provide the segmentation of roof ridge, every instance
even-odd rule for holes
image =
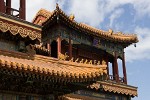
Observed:
[[[53,13],[43,8],[41,8],[36,14],[32,21],[33,24],[36,19],[37,17],[38,16],[40,15],[46,17],[48,19],[52,14]]]

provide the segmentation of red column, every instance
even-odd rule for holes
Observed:
[[[6,0],[6,13],[10,15],[11,15],[11,0]]]
[[[61,40],[60,35],[57,39],[57,48],[58,52],[57,50],[57,55],[58,57],[60,52],[61,54]]]
[[[47,48],[49,51],[49,55],[50,57],[51,46],[50,45],[50,41],[48,39],[47,44]]]
[[[5,13],[5,4],[4,0],[0,0],[0,12]]]
[[[69,38],[69,59],[73,58],[72,57],[72,47],[71,38]]]
[[[19,8],[20,13],[19,14],[21,15],[19,15],[21,19],[24,19],[25,21],[26,17],[26,0],[20,0],[20,10]]]
[[[117,55],[115,51],[114,63],[115,71],[115,76],[116,82],[119,82],[119,73],[117,60]]]
[[[123,69],[124,81],[125,84],[127,84],[127,76],[126,72],[125,59],[125,54],[123,53],[122,65]]]

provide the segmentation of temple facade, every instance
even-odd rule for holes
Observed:
[[[132,86],[128,85],[127,78],[126,66],[125,61],[125,54],[124,49],[130,45],[138,42],[138,37],[134,34],[125,34],[121,32],[113,32],[112,28],[107,31],[101,30],[93,27],[84,23],[79,23],[75,21],[75,15],[66,15],[60,8],[57,3],[55,10],[51,12],[41,8],[34,18],[32,22],[26,21],[26,0],[20,0],[20,5],[19,9],[15,9],[11,7],[11,0],[0,0],[0,100],[131,100],[131,98],[137,96],[137,87]],[[120,60],[123,66],[118,66],[118,60]],[[118,74],[122,72],[122,76]]]

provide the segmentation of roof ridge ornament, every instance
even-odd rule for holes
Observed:
[[[59,10],[59,6],[57,2],[56,5],[56,9]]]
[[[120,35],[123,35],[123,33],[121,31],[116,34]]]
[[[109,29],[109,34],[112,35],[113,35],[113,30],[111,29]]]
[[[57,19],[57,23],[59,23],[59,11],[60,9],[58,3],[56,3],[56,13]]]
[[[70,20],[73,21],[75,17],[74,14],[71,14],[69,17]]]

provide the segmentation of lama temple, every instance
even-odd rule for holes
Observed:
[[[134,34],[125,34],[121,32],[114,32],[110,29],[106,31],[95,28],[83,23],[79,23],[75,21],[74,15],[67,16],[57,4],[55,10],[51,12],[44,9],[39,10],[32,22],[26,21],[26,0],[20,0],[20,5],[19,9],[15,9],[11,7],[12,0],[0,0],[0,100],[130,100],[137,95],[137,87],[132,86],[127,84],[127,77],[125,61],[125,54],[124,49],[130,45],[138,42],[137,36]],[[120,59],[122,64],[120,67],[118,64],[118,59]],[[123,76],[119,75],[119,73],[123,73]]]

